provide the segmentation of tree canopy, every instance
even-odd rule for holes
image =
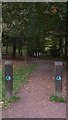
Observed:
[[[11,2],[13,3],[2,3],[2,9],[3,27],[3,44],[6,43],[9,45],[10,43],[14,48],[15,46],[14,50],[17,47],[21,48],[23,45],[26,46],[27,46],[27,53],[30,55],[34,54],[34,52],[39,53],[44,53],[45,49],[47,45],[51,45],[53,49],[54,47],[58,48],[59,52],[60,55],[65,44],[66,28],[66,22],[65,24],[66,18],[66,3],[60,2],[61,3],[55,2],[40,2],[34,3],[36,2],[31,3],[27,2],[20,2],[16,3]]]

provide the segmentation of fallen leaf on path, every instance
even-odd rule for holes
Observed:
[[[25,88],[28,90],[29,88],[30,87]]]

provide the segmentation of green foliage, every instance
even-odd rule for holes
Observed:
[[[20,97],[15,95],[15,96],[10,97],[12,98],[7,99],[6,98],[4,102],[3,100],[3,104],[2,107],[6,107],[5,108],[12,106],[10,105],[20,99]]]
[[[64,97],[61,97],[55,96],[54,95],[49,98],[51,102],[63,102],[64,104],[65,100]]]

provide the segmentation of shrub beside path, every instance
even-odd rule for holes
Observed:
[[[37,66],[33,73],[31,74],[29,79],[27,83],[28,84],[26,84],[19,90],[18,95],[22,98],[20,99],[16,102],[11,105],[11,107],[7,108],[2,111],[3,118],[66,118],[66,103],[57,103],[51,102],[50,103],[49,98],[54,92],[54,61],[38,60],[34,60],[36,61],[31,61],[31,63],[33,63],[37,64]],[[66,74],[64,70],[63,85],[63,96],[65,96],[65,86],[66,88],[65,83],[65,74]]]

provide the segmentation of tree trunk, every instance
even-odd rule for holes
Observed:
[[[60,55],[62,59],[63,57],[63,38],[61,38],[61,55]]]
[[[67,42],[68,36],[67,38],[68,34],[68,20],[67,22],[68,18],[68,1],[66,4],[66,29],[65,42],[65,58],[66,60],[68,56],[67,55],[67,46],[68,48]]]
[[[20,54],[20,45],[18,50],[19,56]]]
[[[36,59],[37,57],[37,50],[36,52]]]
[[[6,53],[8,53],[8,46],[6,44]]]
[[[20,44],[18,51],[19,55],[22,55],[22,46]]]
[[[65,59],[67,59],[67,41],[68,29],[68,20],[67,22],[68,18],[68,1],[66,4],[66,29],[65,42]]]
[[[39,57],[39,50],[38,52],[38,59]]]
[[[16,56],[16,46],[13,46],[13,50],[12,57],[15,58]]]
[[[67,59],[67,34],[65,37],[65,59]]]
[[[61,55],[61,36],[59,34],[59,58]]]

